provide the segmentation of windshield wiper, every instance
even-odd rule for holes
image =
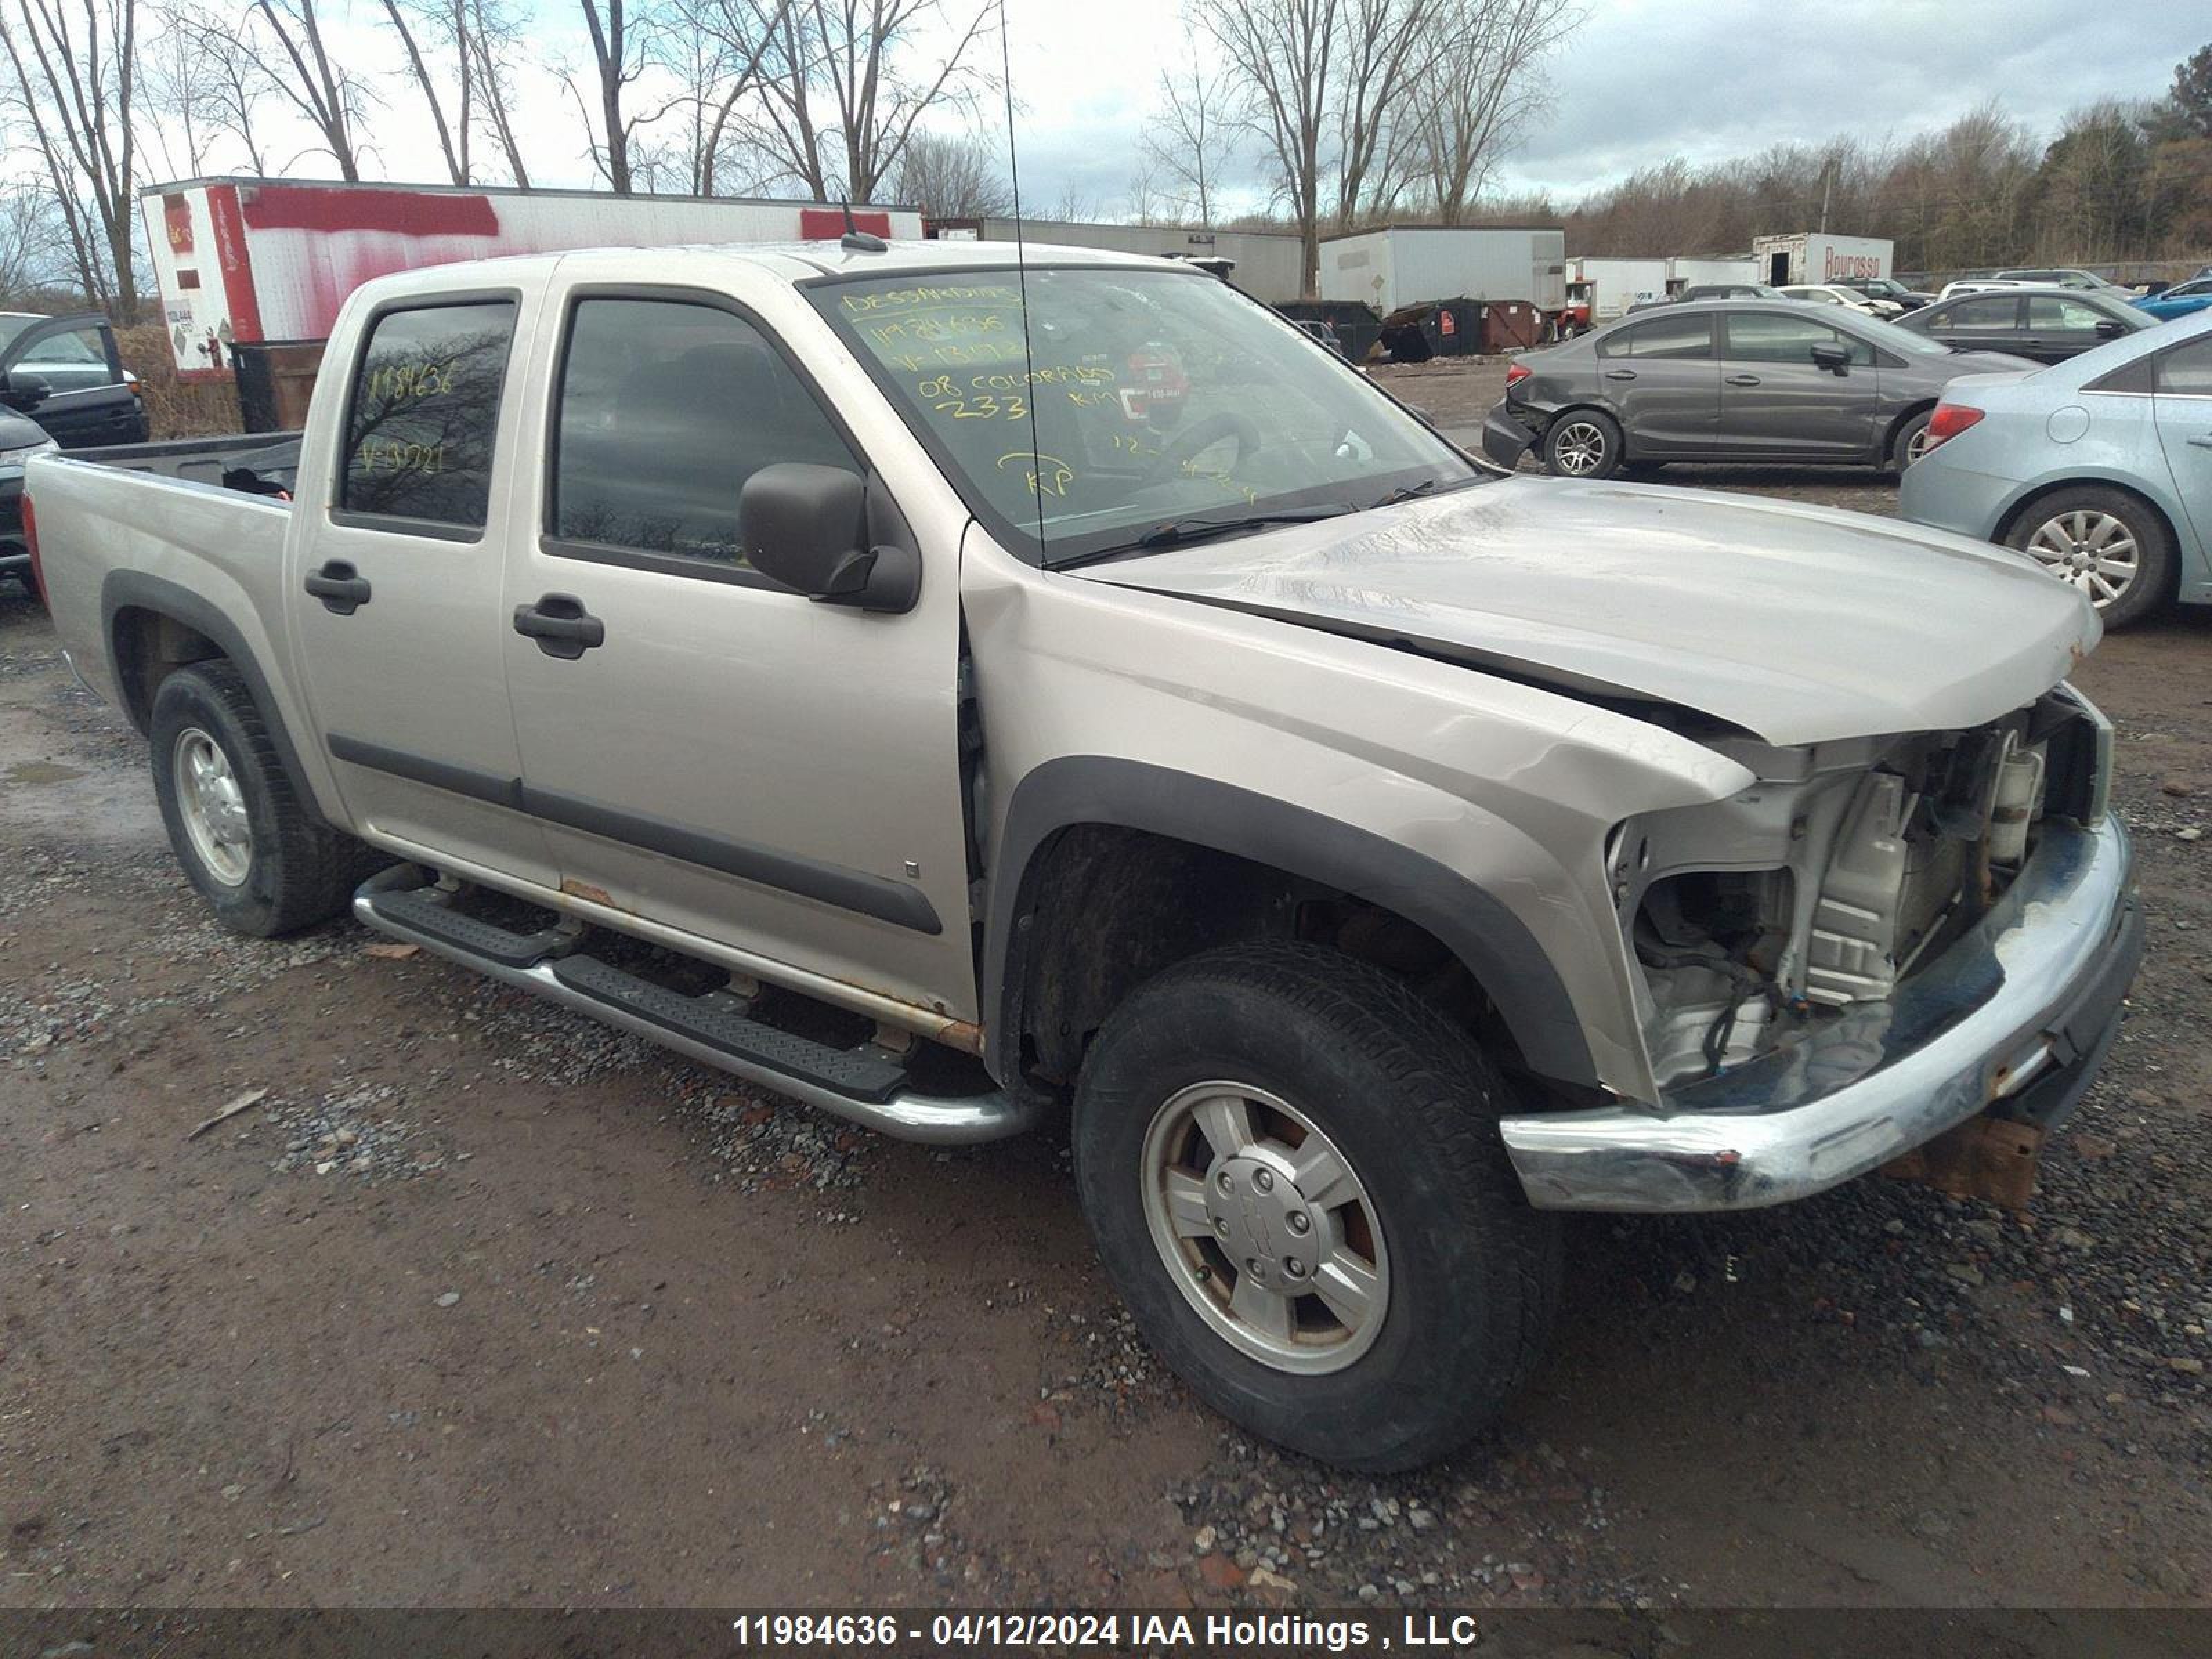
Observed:
[[[1277,525],[1306,523],[1343,516],[1358,510],[1348,503],[1332,503],[1311,507],[1226,516],[1193,515],[1159,523],[1128,541],[1052,562],[1051,568],[1066,569],[1140,552],[1191,544],[1213,538]]]
[[[1334,503],[1306,507],[1244,514],[1226,518],[1195,515],[1161,523],[1134,538],[1133,546],[1150,549],[1187,544],[1218,535],[1280,524],[1312,522],[1346,515],[1357,510],[1348,503]]]
[[[1427,495],[1441,489],[1455,489],[1482,481],[1486,475],[1477,472],[1466,477],[1448,481],[1433,477],[1392,489],[1373,504],[1376,508]]]

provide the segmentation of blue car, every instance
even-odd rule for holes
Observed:
[[[2169,288],[2157,295],[2137,297],[2130,303],[2153,316],[2166,320],[2191,315],[2212,307],[2212,275],[2202,275]]]
[[[1899,511],[1905,520],[2019,549],[2081,591],[2112,629],[2140,619],[2167,602],[2212,604],[2212,313],[2199,313],[2171,326],[2139,331],[2035,373],[1968,376],[1952,381],[1929,421],[1927,446],[1901,478]]]

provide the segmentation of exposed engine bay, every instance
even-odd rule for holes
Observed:
[[[1614,900],[1640,975],[1639,1009],[1654,1074],[1662,1089],[1711,1076],[1756,1056],[1826,1012],[1889,997],[1897,984],[1980,919],[2031,855],[2046,812],[2087,820],[2098,811],[2098,724],[2063,686],[2028,708],[1976,729],[1779,748],[1749,738],[1712,738],[1710,745],[1746,765],[1759,781],[1723,802],[1643,816],[1620,826],[1610,857]]]

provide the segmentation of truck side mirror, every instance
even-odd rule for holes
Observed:
[[[1847,349],[1839,344],[1821,342],[1812,346],[1810,349],[1811,361],[1817,367],[1840,376],[1847,373],[1849,356]]]
[[[911,546],[877,543],[871,536],[869,488],[866,479],[847,469],[799,463],[777,463],[758,469],[744,483],[739,499],[739,538],[746,556],[757,570],[817,601],[886,612],[904,612],[917,601],[921,574],[919,556]]]
[[[52,383],[41,375],[19,368],[10,372],[6,378],[6,401],[14,407],[26,410],[36,408],[52,395]]]

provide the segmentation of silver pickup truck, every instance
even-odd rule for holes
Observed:
[[[2027,1151],[2071,1109],[2106,1052],[2142,945],[2125,835],[2106,810],[2111,728],[2063,678],[2099,636],[2081,599],[2006,550],[1847,514],[1666,489],[1502,476],[1471,460],[1344,361],[1210,276],[1168,261],[951,242],[887,249],[866,238],[793,248],[588,252],[427,270],[369,283],[344,307],[298,449],[292,501],[54,456],[28,465],[44,590],[75,669],[150,737],[153,784],[185,873],[229,925],[271,936],[339,915],[886,1133],[954,1145],[1062,1121],[1097,1249],[1147,1337],[1210,1402],[1261,1434],[1348,1467],[1408,1467],[1464,1438],[1537,1361],[1563,1274],[1558,1211],[1713,1211],[1793,1200],[1992,1123]]]

